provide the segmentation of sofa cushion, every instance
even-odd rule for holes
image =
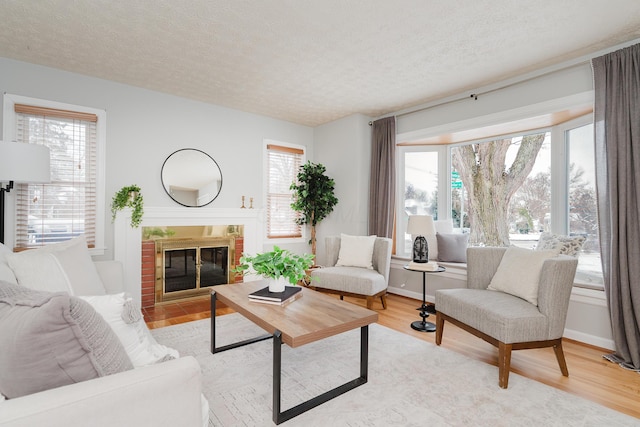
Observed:
[[[0,280],[12,283],[17,284],[17,281],[14,274],[7,261],[7,255],[12,254],[12,251],[7,247],[4,244],[0,243]]]
[[[586,240],[585,236],[572,236],[560,235],[548,232],[542,232],[536,246],[536,250],[554,250],[559,254],[574,256],[578,256],[583,245]]]
[[[123,293],[100,296],[85,296],[79,297],[90,304],[106,321],[114,332],[128,355],[135,368],[140,367],[180,357],[178,351],[158,343],[147,328],[138,306],[134,307],[132,299]]]
[[[354,236],[343,234],[341,234],[339,255],[336,266],[360,267],[369,269],[373,269],[373,254],[376,237],[375,235],[369,236]]]
[[[384,277],[378,271],[357,267],[341,267],[337,266],[323,268],[313,269],[311,273],[312,281],[311,285],[320,288],[353,293],[361,295],[374,295],[382,291],[388,287]]]
[[[7,260],[15,275],[19,284],[33,289],[54,292],[67,292],[72,295],[105,295],[105,290],[88,250],[85,237],[83,235],[68,241],[7,255]]]
[[[496,292],[484,289],[463,289],[436,290],[435,295],[435,303],[438,311],[454,318],[484,333],[505,343],[514,343],[549,339],[549,325],[548,318],[538,311],[537,307],[522,299],[506,293]]]
[[[537,306],[539,282],[544,261],[558,254],[553,250],[543,250],[537,251],[521,248],[514,246],[510,246],[505,252],[495,273],[487,289],[491,290],[504,292],[521,298]]]
[[[437,261],[444,262],[453,262],[466,263],[467,261],[466,251],[468,244],[469,235],[467,234],[451,233],[453,234],[436,233],[438,252]]]
[[[13,398],[33,393],[127,370],[133,367],[120,342],[101,316],[88,303],[67,294],[37,291],[7,282],[0,282],[0,348],[12,351],[0,351],[0,392],[9,398]]]

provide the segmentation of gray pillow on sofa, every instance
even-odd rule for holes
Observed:
[[[444,262],[452,262],[467,263],[467,258],[466,253],[469,235],[467,234],[460,234],[456,233],[450,234],[446,234],[436,233],[437,244],[438,248],[438,257],[437,261]]]
[[[85,301],[60,292],[53,293],[28,289],[22,286],[0,281],[0,366],[0,393],[9,398],[14,398],[33,393],[127,370],[133,367],[123,347],[109,326],[95,310]]]

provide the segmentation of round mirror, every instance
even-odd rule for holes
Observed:
[[[176,202],[186,207],[202,207],[212,202],[219,195],[222,185],[222,174],[219,166],[214,159],[203,151],[188,148],[178,150],[168,156],[162,167],[161,176],[163,186],[168,195]]]

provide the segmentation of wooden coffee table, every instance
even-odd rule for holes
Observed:
[[[368,325],[378,320],[378,314],[373,311],[306,288],[302,288],[303,296],[283,306],[251,302],[247,295],[268,285],[266,281],[250,282],[217,286],[211,293],[211,352],[216,353],[268,339],[273,339],[273,423],[279,424],[332,399],[367,382],[368,368]],[[342,385],[284,411],[281,411],[281,345],[284,343],[294,348],[360,327],[361,328],[360,359],[360,376]],[[215,340],[216,330],[215,300],[219,300],[264,329],[269,334],[216,348]]]

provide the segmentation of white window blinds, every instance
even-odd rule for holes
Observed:
[[[299,169],[303,162],[304,151],[300,149],[268,144],[267,149],[267,238],[295,238],[302,237],[302,227],[295,222],[300,214],[292,209],[291,204],[293,200],[293,191],[289,188],[295,180]]]
[[[97,116],[93,114],[19,104],[15,104],[16,122],[16,137],[18,142],[44,145],[49,147],[51,155],[51,184],[22,184],[17,186],[16,203],[16,247],[20,248],[40,246],[69,239],[80,234],[85,234],[89,247],[95,247],[96,231],[97,141]]]

